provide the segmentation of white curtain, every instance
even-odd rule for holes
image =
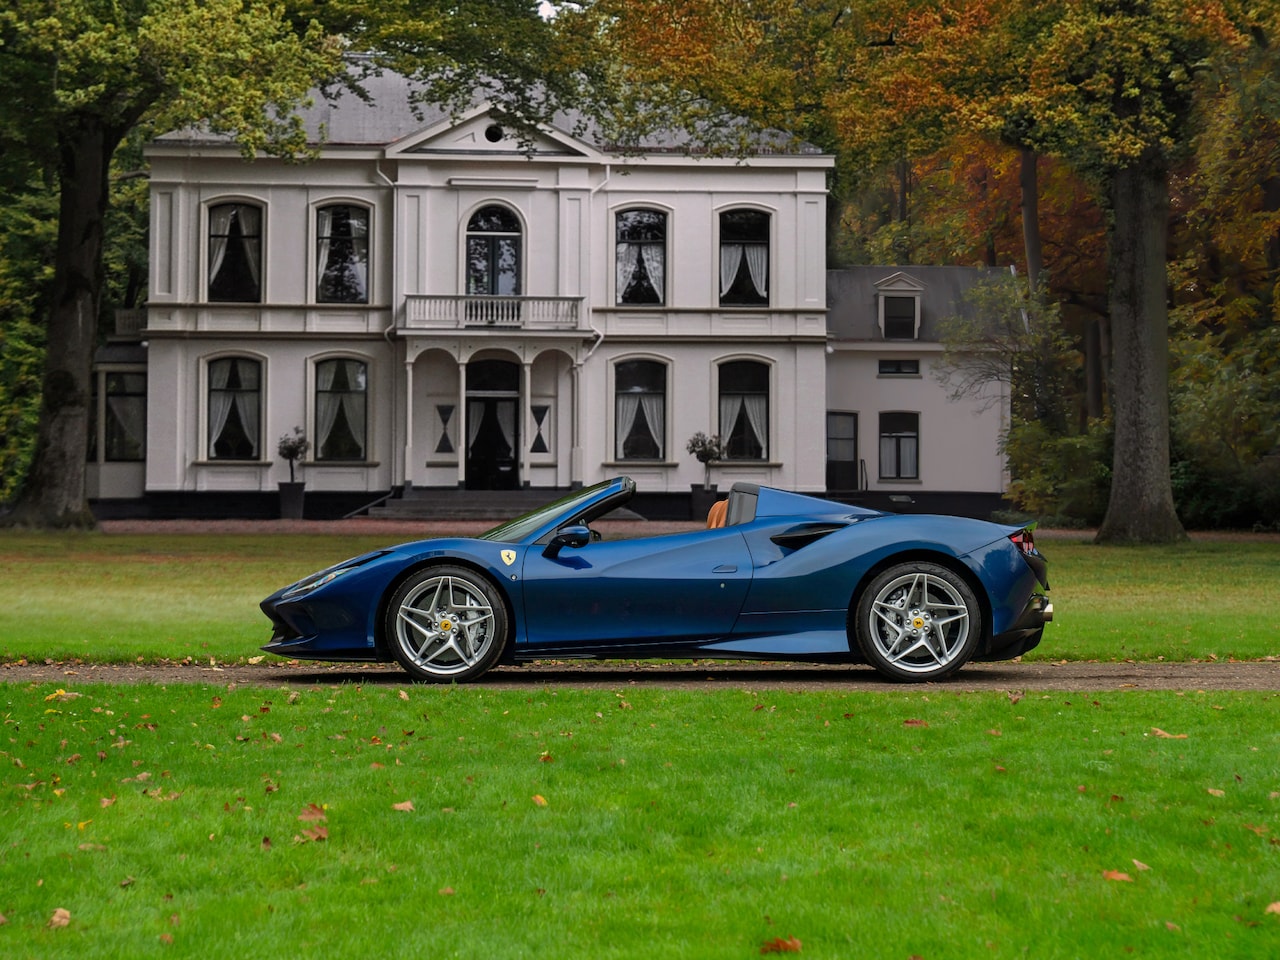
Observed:
[[[129,443],[136,446],[138,450],[142,450],[145,437],[145,404],[141,398],[136,396],[109,396],[107,402],[109,412],[121,428]]]
[[[214,447],[224,428],[233,402],[233,395],[225,389],[230,375],[232,360],[225,359],[211,362],[208,366],[208,443],[207,456],[211,459],[215,456]]]
[[[647,272],[651,283],[660,301],[665,302],[664,271],[664,256],[665,248],[663,244],[650,243],[642,245],[641,252],[645,268]]]
[[[657,449],[657,456],[661,459],[664,455],[664,448],[663,439],[665,435],[664,410],[664,399],[661,395],[653,394],[641,395],[640,399],[651,436]]]
[[[330,392],[336,376],[339,361],[328,361],[317,364],[316,370],[316,432],[318,440],[316,454],[322,457],[342,401],[342,395]]]
[[[237,205],[236,209],[239,213],[242,230],[244,248],[250,271],[255,285],[260,288],[260,280],[261,268],[260,260],[261,252],[261,211],[256,207],[245,205]]]
[[[761,459],[768,459],[767,444],[767,397],[763,395],[745,395],[743,399],[743,406],[746,412],[749,424],[761,449]]]
[[[760,297],[766,297],[767,290],[768,245],[763,244],[751,244],[744,246],[744,254],[752,282],[756,292]]]
[[[366,426],[366,402],[365,365],[359,361],[349,360],[345,362],[347,370],[348,391],[342,395],[342,404],[352,436],[358,445],[361,457],[365,456]]]
[[[901,463],[901,471],[899,475],[905,478],[914,478],[918,476],[917,452],[918,448],[918,439],[913,436],[902,438],[900,445]]]
[[[743,255],[743,244],[722,244],[720,252],[720,293],[722,297],[727,294],[737,274]]]
[[[484,410],[484,404],[476,399],[467,402],[467,450],[469,456],[479,431]]]
[[[639,395],[628,393],[618,393],[617,398],[617,434],[615,442],[615,458],[620,460],[625,458],[624,446],[633,428],[640,405]]]
[[[616,279],[616,301],[620,303],[635,274],[640,257],[640,246],[632,243],[618,243],[617,248]]]
[[[236,205],[223,205],[210,209],[209,238],[209,283],[212,284],[219,272],[225,257],[227,246],[230,223],[236,209]]]
[[[516,403],[499,402],[496,406],[497,417],[502,436],[513,455],[515,451],[515,427]]]
[[[235,402],[246,437],[250,443],[253,457],[259,456],[260,406],[258,367],[257,362],[235,360],[240,372],[241,389],[235,394]]]
[[[720,436],[727,441],[731,435],[742,407],[742,399],[740,395],[731,394],[729,395],[721,395],[719,403],[720,423],[719,430]]]

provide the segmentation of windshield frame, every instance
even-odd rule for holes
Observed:
[[[630,499],[635,489],[634,481],[627,477],[616,477],[570,493],[542,507],[503,523],[479,535],[476,539],[512,543],[535,542],[566,522],[576,519],[587,523],[606,512],[616,508]]]

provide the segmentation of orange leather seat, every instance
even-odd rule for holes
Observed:
[[[727,514],[728,500],[724,499],[715,502],[710,508],[707,519],[707,528],[712,529],[725,526]]]

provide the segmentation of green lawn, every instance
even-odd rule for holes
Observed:
[[[1280,697],[1274,694],[1123,693],[1010,697],[913,690],[868,694],[694,691],[428,688],[392,684],[292,689],[83,685],[67,690],[2,684],[0,871],[0,954],[9,957],[256,957],[747,958],[795,937],[805,957],[876,958],[1274,957],[1279,954],[1280,870]],[[60,909],[68,925],[47,926]]]
[[[309,572],[385,543],[379,538],[320,535],[295,536],[36,534],[0,532],[0,658],[88,658],[103,660],[210,658],[229,662],[255,655],[270,633],[256,603],[267,594]],[[1280,545],[1273,542],[1195,542],[1172,548],[1104,548],[1057,538],[1040,543],[1049,560],[1056,616],[1042,643],[1027,659],[1251,659],[1280,655],[1280,641],[1268,606],[1280,593]]]

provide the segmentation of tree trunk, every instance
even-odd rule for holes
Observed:
[[[1113,220],[1110,230],[1109,299],[1113,357],[1112,400],[1115,430],[1112,481],[1108,509],[1096,539],[1099,543],[1163,543],[1186,539],[1175,509],[1170,478],[1169,439],[1167,252],[1168,180],[1164,165],[1155,161],[1140,162],[1113,172],[1109,186]]]
[[[108,165],[118,141],[98,118],[84,117],[59,133],[60,218],[54,267],[53,296],[47,324],[47,347],[36,445],[29,470],[9,523],[42,527],[94,527],[95,521],[88,507],[85,484],[88,429],[90,414],[92,356],[96,345],[101,282],[104,220],[108,199]]]

